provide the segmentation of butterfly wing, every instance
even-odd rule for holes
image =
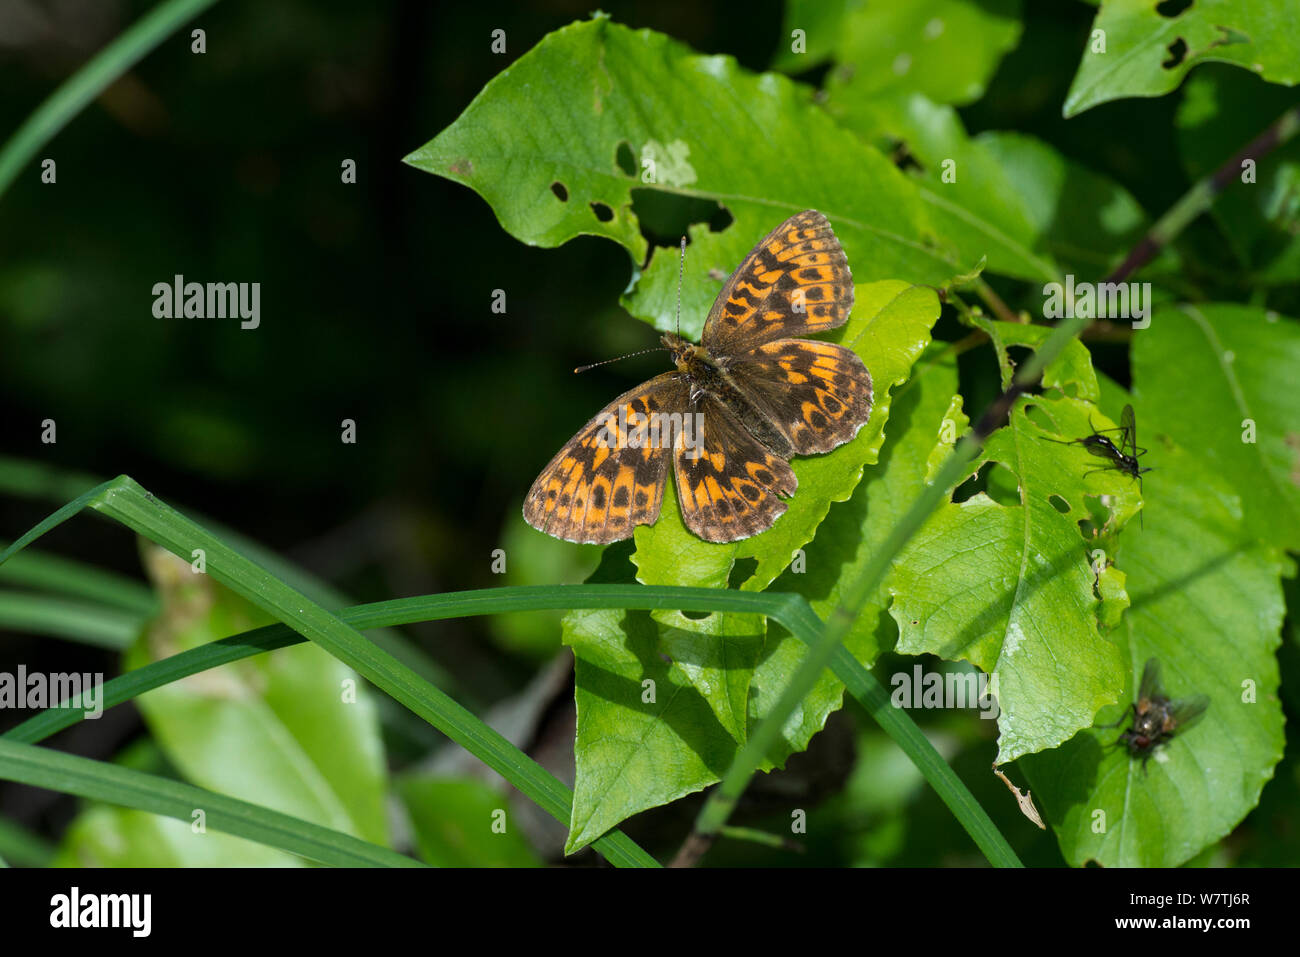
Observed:
[[[810,209],[790,217],[760,242],[729,277],[707,317],[701,342],[712,355],[721,357],[747,352],[764,343],[783,338],[798,336],[838,327],[846,321],[853,304],[853,282],[845,255],[825,216]]]
[[[854,438],[871,414],[873,394],[871,377],[863,362],[854,351],[836,344],[813,340],[785,339],[773,341],[731,361],[726,372],[754,409],[774,425],[788,441],[794,452],[802,455],[827,452]]]
[[[799,483],[787,461],[773,454],[739,423],[730,410],[712,396],[704,395],[693,406],[702,417],[702,433],[691,443],[680,441],[674,450],[675,480],[684,524],[697,536],[711,542],[731,542],[768,530],[787,507],[778,497],[792,495]]]
[[[617,398],[592,419],[561,449],[536,479],[524,502],[523,513],[527,522],[539,531],[572,542],[604,544],[630,537],[637,525],[654,523],[660,512],[672,439],[661,441],[656,430],[639,435],[638,426],[652,417],[688,409],[689,385],[679,373],[669,371]]]

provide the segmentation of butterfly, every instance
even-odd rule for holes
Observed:
[[[846,322],[853,304],[853,282],[845,255],[825,215],[810,209],[788,218],[757,245],[726,281],[708,315],[699,346],[672,332],[661,337],[676,367],[619,396],[592,419],[555,455],[533,484],[522,507],[525,520],[540,531],[568,541],[603,544],[630,537],[638,525],[654,523],[659,516],[671,459],[682,519],[689,531],[709,542],[732,542],[766,531],[788,507],[782,498],[792,495],[799,484],[788,460],[793,456],[827,452],[854,438],[870,416],[873,396],[871,376],[861,359],[848,347],[796,337],[836,328]]]

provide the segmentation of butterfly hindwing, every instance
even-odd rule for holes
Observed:
[[[833,329],[846,321],[853,304],[853,285],[847,259],[825,215],[809,209],[790,217],[760,242],[728,278],[706,320],[701,342],[714,356],[734,356],[773,340]]]
[[[730,542],[764,532],[788,508],[779,497],[794,494],[798,482],[788,462],[775,455],[750,434],[724,405],[711,396],[702,396],[694,406],[703,416],[702,439],[694,444],[679,442],[674,451],[674,474],[683,521],[689,530],[701,538],[713,542]]]
[[[630,537],[637,525],[654,523],[659,516],[672,440],[660,442],[656,433],[635,435],[638,425],[653,416],[687,409],[690,388],[679,373],[670,371],[618,397],[582,428],[557,454],[537,478],[525,499],[523,514],[528,523],[540,531],[573,542],[603,544]]]
[[[752,406],[783,433],[796,454],[825,453],[855,437],[870,415],[873,397],[871,375],[855,352],[837,344],[812,340],[786,339],[773,341],[733,361],[727,370],[732,380]]]

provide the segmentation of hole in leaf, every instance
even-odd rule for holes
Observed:
[[[1013,368],[1019,368],[1027,359],[1033,355],[1034,350],[1026,346],[1018,345],[1009,345],[1006,349],[1008,358],[1011,363]]]
[[[601,222],[608,222],[612,220],[614,215],[613,210],[605,203],[593,201],[590,205],[597,219]]]
[[[756,572],[758,565],[757,559],[751,558],[742,558],[735,561],[729,574],[728,587],[734,589],[738,588]]]
[[[688,611],[682,611],[682,616],[692,620],[702,620],[710,617],[711,613]]]
[[[910,172],[914,170],[919,174],[925,173],[925,168],[910,151],[906,142],[900,140],[895,142],[890,151],[890,159],[899,170],[905,172]]]
[[[712,232],[721,232],[732,223],[733,217],[725,207],[715,201],[701,198],[680,196],[655,189],[635,188],[631,191],[633,213],[637,219],[642,234],[649,244],[647,263],[655,247],[676,249],[690,225],[706,222]]]
[[[1054,494],[1049,496],[1049,502],[1059,513],[1068,514],[1071,510],[1069,505],[1063,497]]]
[[[1194,0],[1164,0],[1156,5],[1156,12],[1163,17],[1171,19],[1176,18],[1192,6]]]
[[[636,160],[630,145],[625,139],[619,143],[616,149],[616,154],[615,158],[617,167],[626,175],[630,177],[636,176],[637,172]]]
[[[1183,38],[1179,37],[1172,43],[1168,46],[1169,58],[1161,63],[1162,67],[1166,69],[1171,69],[1175,68],[1183,62],[1187,52],[1187,45]]]
[[[958,486],[953,495],[953,502],[959,504],[981,493],[1000,505],[1009,506],[1017,506],[1021,504],[1018,484],[1015,474],[998,462],[985,462],[976,473]]]
[[[734,217],[727,208],[719,204],[716,212],[708,218],[708,224],[711,232],[718,233],[725,231],[734,221]]]
[[[551,184],[550,188],[553,194],[562,202],[567,202],[568,198],[568,192],[563,183],[556,181]]]

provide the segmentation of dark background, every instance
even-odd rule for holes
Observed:
[[[0,454],[86,475],[84,486],[126,472],[166,502],[242,531],[362,601],[503,584],[490,570],[490,553],[521,520],[518,506],[535,475],[564,440],[612,396],[661,369],[663,355],[641,356],[574,377],[572,367],[656,344],[653,333],[616,306],[633,267],[624,249],[589,237],[549,250],[526,247],[506,234],[477,194],[399,162],[455,119],[486,82],[550,31],[591,13],[590,3],[300,2],[220,3],[164,42],[47,144],[0,201]],[[1157,215],[1187,188],[1170,134],[1174,97],[1107,104],[1066,123],[1059,111],[1095,10],[1082,3],[1028,3],[1020,47],[1005,59],[985,99],[961,113],[972,134],[988,127],[1030,131],[1120,182]],[[0,128],[10,132],[66,77],[154,4],[150,2],[6,3],[0,14]],[[774,0],[727,4],[649,1],[603,5],[620,22],[665,32],[703,52],[731,54],[749,69],[765,69],[782,37],[782,5]],[[489,621],[470,618],[410,632],[454,675],[461,701],[480,708],[519,688],[538,667],[539,651],[512,649]],[[261,327],[242,331],[237,320],[156,319],[151,287],[177,273],[197,282],[261,282]],[[139,576],[134,537],[118,526],[83,515],[42,539],[42,549]],[[7,633],[0,641],[0,666],[118,671],[116,654],[79,645]],[[0,495],[0,539],[13,539],[79,491],[75,482],[26,496]],[[130,710],[82,729],[56,743],[92,757],[107,757],[142,730]],[[0,810],[54,836],[74,802],[0,787]],[[914,837],[906,859],[934,864],[974,850],[938,806],[927,813],[949,825]],[[1060,863],[1053,840],[1024,832],[1000,783],[986,797],[1031,861]],[[983,780],[993,750],[988,728],[968,729],[962,776]],[[988,362],[963,370],[974,409],[996,386]],[[1106,371],[1126,382],[1122,349],[1099,358]],[[41,185],[39,158],[57,160],[58,185]],[[358,444],[338,441],[343,418],[357,420]],[[207,54],[190,53],[190,29],[206,30]],[[57,445],[40,443],[41,420],[57,421]],[[357,161],[357,185],[340,183],[340,163]],[[489,52],[491,30],[507,33],[507,54]],[[497,287],[508,292],[507,315],[489,311]],[[1023,291],[1016,283],[994,283],[1010,303]],[[579,581],[585,566],[577,560],[562,572]],[[945,320],[940,336],[961,334]]]

